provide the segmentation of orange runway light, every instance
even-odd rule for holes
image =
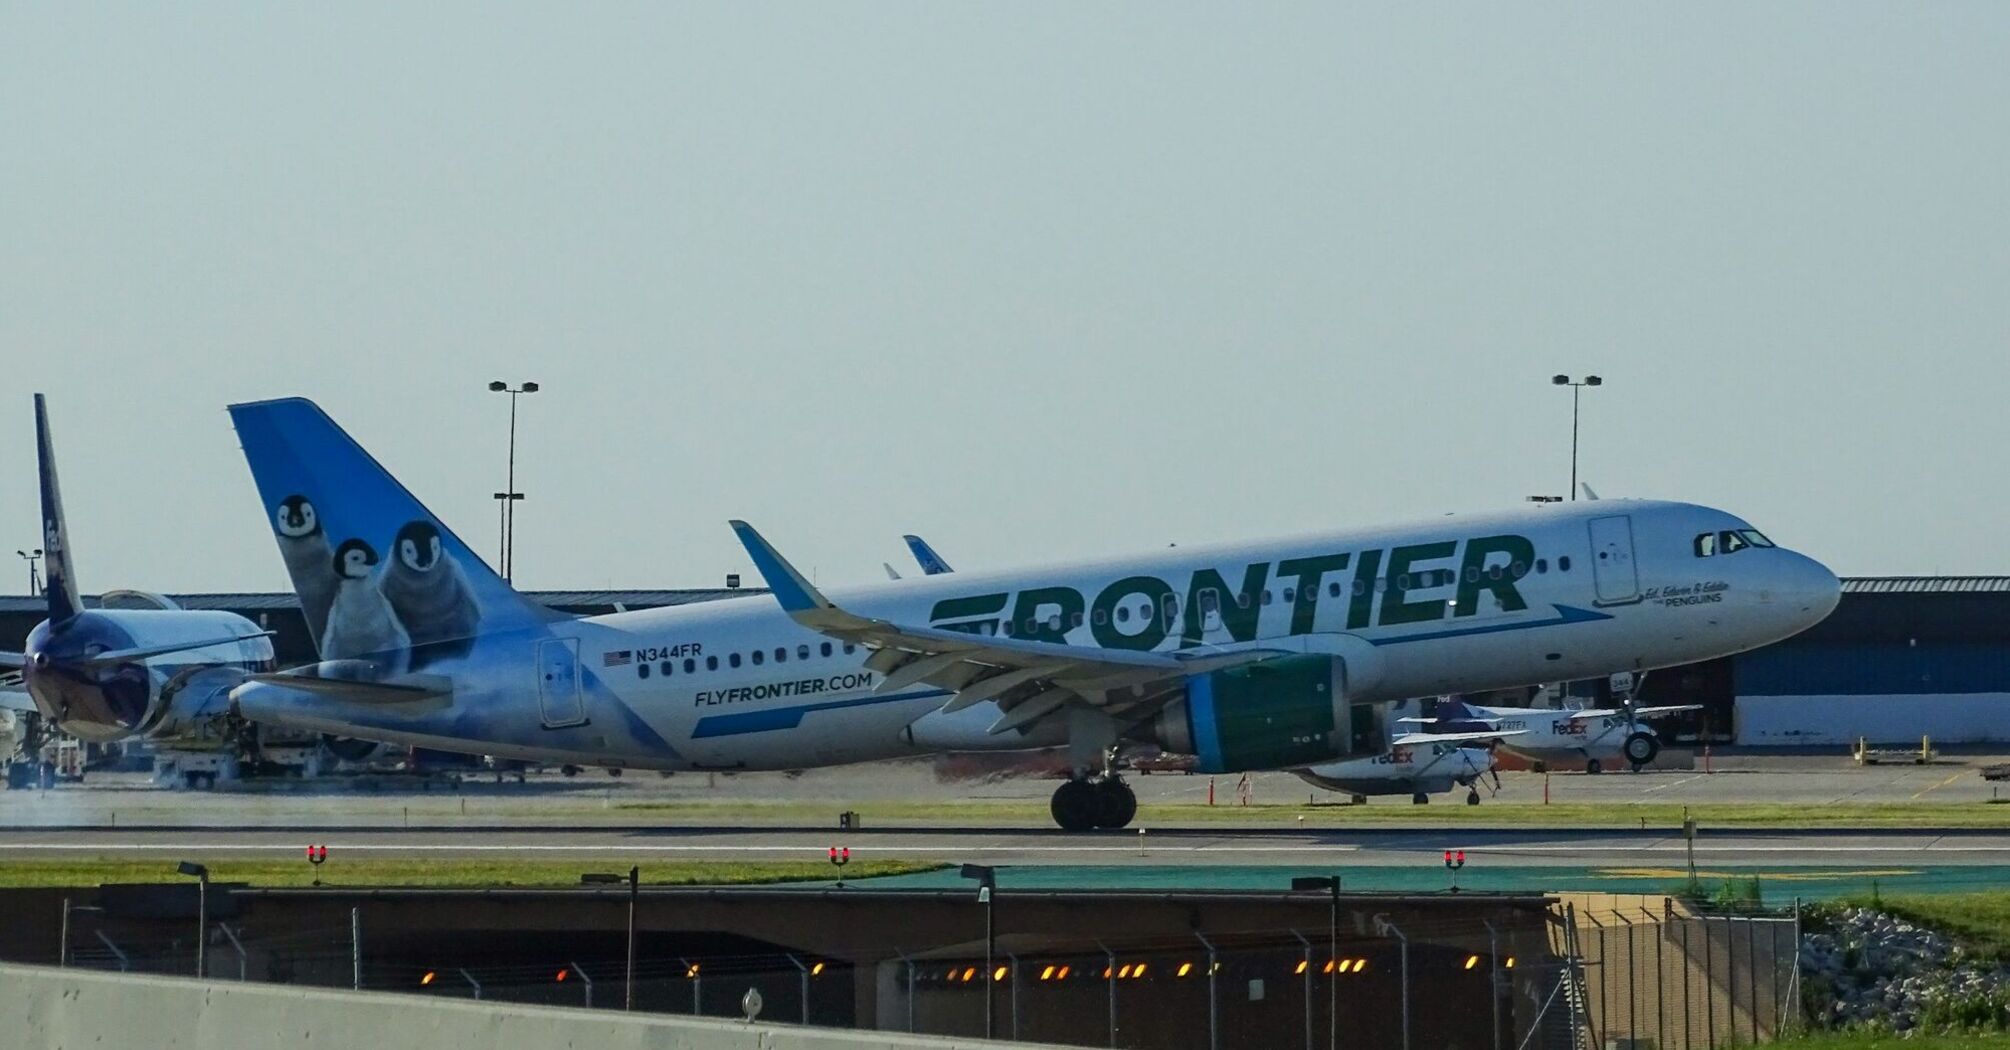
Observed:
[[[1067,965],[1061,966],[1056,975],[1056,980],[1063,980],[1067,978],[1071,971],[1071,967]]]
[[[421,986],[428,986],[436,979],[436,972],[432,971],[428,971],[422,977],[419,982]]]

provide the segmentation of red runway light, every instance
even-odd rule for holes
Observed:
[[[555,980],[557,982],[564,982],[567,978],[568,970],[562,969],[556,973]]]

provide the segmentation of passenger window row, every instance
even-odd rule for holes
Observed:
[[[786,647],[775,647],[772,651],[756,649],[746,655],[753,666],[763,666],[772,657],[773,663],[786,663],[791,657],[791,651]],[[708,655],[701,661],[696,657],[683,658],[681,670],[685,674],[719,670],[721,662],[719,655]],[[651,676],[653,665],[661,677],[671,677],[677,670],[677,661],[665,660],[658,665],[645,662],[637,664],[638,677],[646,679]],[[812,659],[812,646],[800,643],[794,650],[794,658],[801,661]],[[817,647],[814,654],[830,658],[838,648],[826,640]],[[733,652],[726,655],[725,664],[730,668],[742,667],[743,659],[741,652]],[[856,645],[849,643],[841,645],[841,653],[852,656],[856,651]]]

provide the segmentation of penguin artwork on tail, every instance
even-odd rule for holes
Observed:
[[[412,666],[415,670],[437,660],[465,655],[472,649],[480,619],[480,608],[464,571],[451,559],[444,557],[440,530],[428,520],[411,520],[399,529],[381,579],[382,591],[412,641]]]
[[[279,502],[274,517],[279,545],[291,579],[294,584],[311,636],[319,643],[325,632],[329,611],[340,579],[328,538],[315,507],[304,495],[292,494]]]
[[[320,650],[323,660],[368,658],[378,662],[380,674],[395,675],[407,670],[411,639],[380,587],[376,568],[380,560],[374,549],[364,540],[352,538],[341,542],[330,561],[339,579],[330,608]]]

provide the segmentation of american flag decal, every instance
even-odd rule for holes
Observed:
[[[619,650],[617,651],[609,651],[604,654],[603,667],[609,667],[626,666],[632,662],[632,650]]]

